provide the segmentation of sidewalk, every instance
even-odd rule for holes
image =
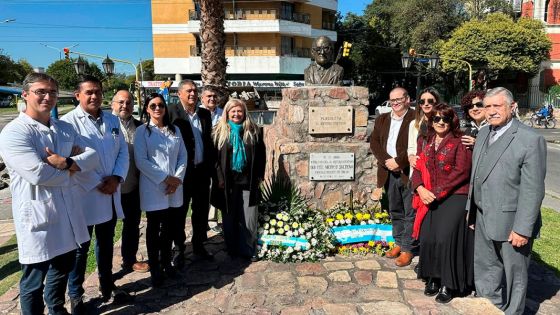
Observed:
[[[417,279],[412,266],[397,269],[392,260],[373,255],[352,257],[336,256],[317,263],[301,263],[281,264],[264,261],[253,263],[244,260],[232,259],[226,254],[222,237],[210,234],[207,249],[216,255],[214,261],[197,261],[192,259],[191,248],[187,247],[187,266],[173,279],[167,279],[162,287],[154,290],[150,286],[149,273],[131,273],[116,281],[117,285],[131,294],[135,299],[129,304],[100,306],[92,300],[89,307],[92,314],[281,314],[344,314],[482,314],[487,315],[502,313],[485,299],[472,297],[456,298],[447,305],[438,304],[431,298],[423,295],[424,283]],[[560,280],[549,270],[537,264],[531,264],[526,314],[560,315]],[[17,287],[0,297],[0,313],[18,314]],[[85,282],[86,301],[98,296],[97,274],[93,273]],[[114,272],[120,271],[120,242],[116,242],[114,256]],[[140,252],[145,257],[145,222],[143,222]],[[186,230],[190,234],[190,222]]]

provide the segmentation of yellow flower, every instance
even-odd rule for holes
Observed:
[[[375,242],[373,241],[369,241],[368,244],[369,247],[373,247],[375,244]]]
[[[363,214],[361,213],[357,213],[356,215],[356,219],[360,221],[362,220],[363,216]]]
[[[327,218],[326,222],[329,223],[334,222],[334,219],[332,218]],[[294,223],[295,226],[297,223]]]
[[[380,213],[375,213],[375,218],[377,219],[381,219],[382,218],[382,214]]]
[[[337,214],[336,217],[337,220],[342,220],[344,218],[342,214]]]
[[[299,225],[297,222],[295,222],[292,224],[292,228],[296,229],[297,227],[298,229]],[[330,219],[333,220],[330,222],[334,221],[331,217]],[[328,223],[328,220],[327,221]]]
[[[363,219],[365,220],[369,220],[371,217],[372,216],[368,213],[366,213],[363,215]]]
[[[353,215],[352,214],[348,212],[348,214],[347,212],[344,216],[345,219],[352,219],[353,217]]]

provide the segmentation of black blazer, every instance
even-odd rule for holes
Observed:
[[[195,141],[190,122],[186,112],[180,103],[178,104],[170,104],[168,107],[171,122],[179,128],[187,151],[188,158],[186,174],[189,174],[194,167],[194,159]],[[211,137],[212,128],[211,113],[206,109],[196,106],[196,112],[201,124],[202,130],[202,137],[204,149],[202,167],[206,169],[209,176],[210,177],[214,171],[214,163],[213,145]]]

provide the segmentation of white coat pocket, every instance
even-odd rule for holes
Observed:
[[[20,209],[21,211],[21,222],[33,232],[40,231],[46,231],[50,225],[56,224],[58,221],[58,215],[51,197],[45,200],[31,200],[23,202],[23,203]]]

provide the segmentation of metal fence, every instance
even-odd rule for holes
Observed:
[[[560,108],[560,98],[556,97],[554,98],[545,93],[541,91],[538,85],[529,85],[526,92],[520,93],[513,91],[514,97],[518,103],[520,108],[536,109],[542,107],[545,102],[551,104],[556,108]]]

